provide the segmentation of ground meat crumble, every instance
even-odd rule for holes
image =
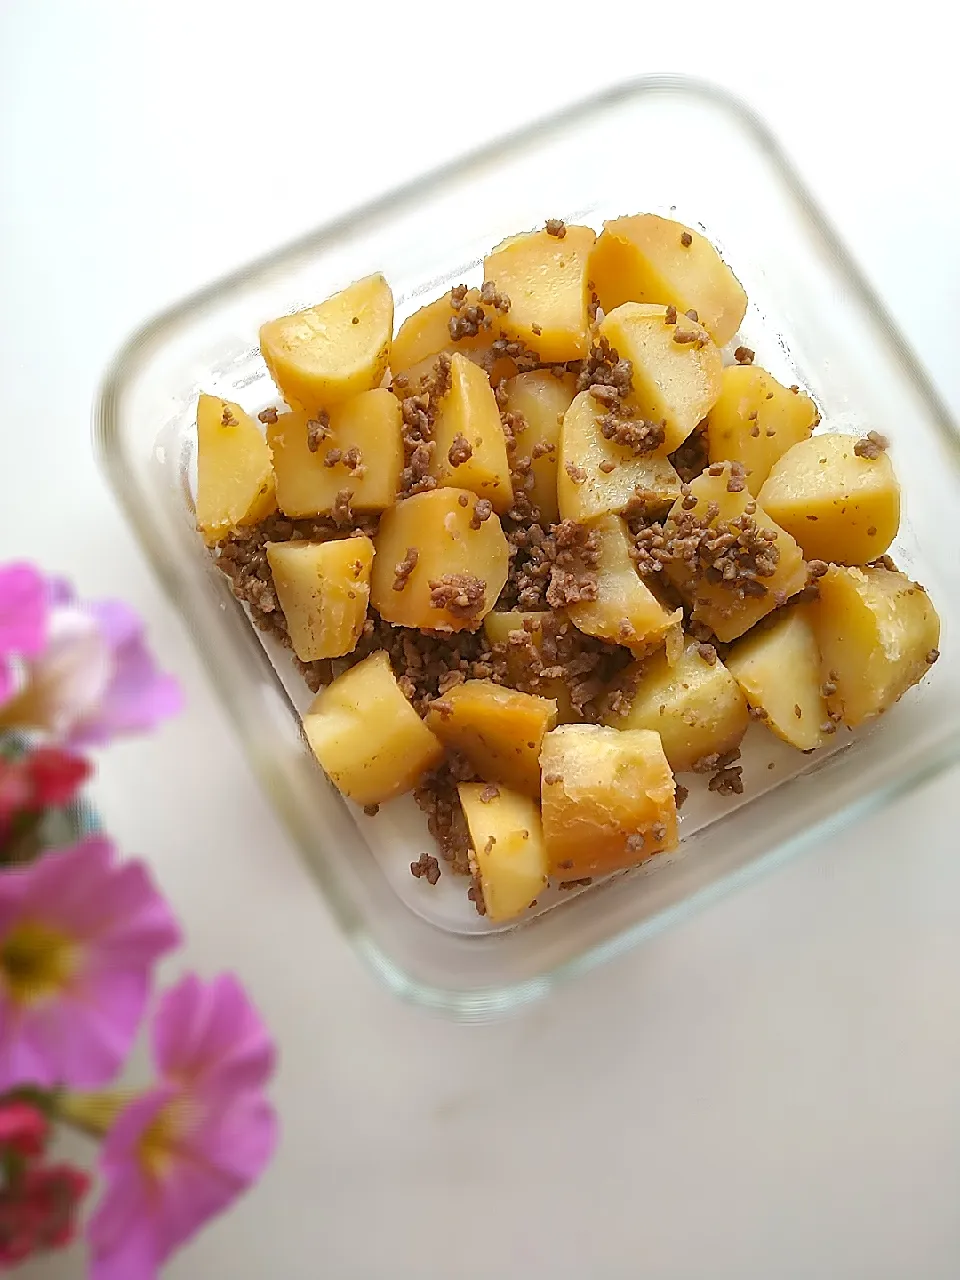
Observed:
[[[418,860],[410,864],[410,872],[416,879],[425,878],[431,886],[436,885],[441,875],[439,863],[436,857],[425,852],[420,855]]]
[[[485,581],[469,572],[442,575],[439,579],[429,581],[430,595],[430,603],[433,608],[446,611],[458,619],[470,619],[483,613],[485,601]]]
[[[853,448],[856,456],[869,460],[876,460],[886,451],[889,446],[888,440],[876,431],[870,431],[867,436],[857,441]]]

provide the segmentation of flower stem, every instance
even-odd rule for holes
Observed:
[[[86,1136],[99,1140],[106,1136],[120,1112],[136,1097],[132,1092],[116,1091],[77,1093],[61,1093],[55,1099],[53,1113],[60,1121]]]

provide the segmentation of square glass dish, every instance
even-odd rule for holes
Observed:
[[[463,1017],[482,1017],[542,994],[554,983],[624,949],[757,870],[835,834],[842,825],[916,785],[960,756],[960,668],[954,671],[952,642],[960,632],[960,557],[943,532],[946,513],[960,504],[960,438],[929,382],[764,127],[742,105],[713,89],[670,77],[627,84],[539,123],[374,202],[199,293],[146,325],[123,349],[108,373],[96,411],[96,445],[113,488],[162,581],[184,616],[259,776],[354,946],[398,994]],[[300,732],[299,714],[311,697],[286,656],[262,643],[194,530],[195,402],[200,390],[231,398],[253,412],[278,399],[256,346],[260,323],[321,300],[357,278],[382,270],[393,287],[399,321],[455,282],[480,282],[482,255],[502,238],[555,217],[599,227],[605,218],[642,211],[661,212],[703,228],[741,279],[751,303],[739,337],[779,379],[807,388],[820,406],[825,430],[879,431],[888,437],[903,490],[903,523],[892,553],[902,568],[925,583],[942,617],[944,658],[925,681],[869,731],[837,734],[834,745],[808,757],[783,746],[759,725],[744,740],[744,796],[723,799],[697,785],[682,813],[680,850],[579,892],[544,894],[534,915],[511,927],[490,927],[468,907],[464,883],[445,875],[435,890],[409,875],[408,864],[427,846],[425,824],[407,796],[373,820],[358,815],[323,777]]]

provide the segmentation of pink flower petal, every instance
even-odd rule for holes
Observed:
[[[0,567],[0,657],[9,654],[17,654],[29,657],[35,656],[43,647],[47,611],[44,579],[33,566],[26,563],[16,563]]]

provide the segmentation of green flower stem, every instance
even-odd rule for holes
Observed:
[[[131,1091],[105,1091],[104,1092],[64,1093],[57,1095],[53,1105],[53,1114],[58,1120],[84,1135],[99,1141],[105,1137],[119,1114],[137,1096]]]

